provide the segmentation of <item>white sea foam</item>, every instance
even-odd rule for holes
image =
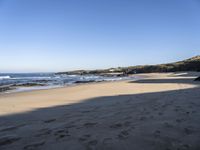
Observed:
[[[94,75],[63,75],[45,74],[41,74],[43,75],[37,74],[0,74],[0,85],[15,85],[16,87],[16,89],[7,92],[11,92],[15,91],[16,92],[42,89],[46,89],[58,87],[74,85],[80,83],[99,82],[105,81],[109,82],[121,80],[125,80],[129,79],[133,80],[136,78],[130,77],[110,77]],[[26,87],[26,83],[27,85],[29,84],[38,85],[38,86],[34,86]],[[19,84],[24,85],[24,87],[22,86],[17,87],[16,85],[21,85]],[[40,84],[43,86],[39,86]]]
[[[0,76],[0,80],[6,79],[10,79],[10,76]]]
[[[31,79],[40,80],[47,79],[51,79],[51,77],[17,77],[15,78],[11,78],[9,79],[17,80],[28,79],[26,80]]]

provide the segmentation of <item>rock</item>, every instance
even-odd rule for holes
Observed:
[[[76,81],[73,83],[88,83],[97,82],[94,80],[91,80],[87,81]]]
[[[39,86],[45,86],[45,84],[40,83],[28,82],[29,83],[25,83],[13,85],[13,86],[20,87],[26,87]]]
[[[8,86],[0,86],[0,92],[3,92],[14,89],[9,86],[11,85],[6,85]]]
[[[193,81],[200,81],[200,77],[198,77]]]

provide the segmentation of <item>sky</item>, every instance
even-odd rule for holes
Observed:
[[[83,69],[97,69],[114,67],[164,63],[177,61],[192,57],[200,54],[200,0],[0,0],[0,72],[53,72]]]

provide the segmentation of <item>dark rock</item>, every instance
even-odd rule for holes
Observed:
[[[26,87],[39,86],[45,86],[45,84],[38,83],[34,83],[30,82],[28,83],[18,84],[12,85],[15,86],[19,86]]]
[[[198,77],[193,81],[200,81],[200,77]]]
[[[0,86],[0,92],[3,92],[14,89],[12,88],[8,85],[9,86]]]
[[[53,80],[33,80],[33,82],[43,83],[47,83]]]
[[[97,82],[94,80],[91,80],[87,81],[76,81],[73,83],[86,83]]]

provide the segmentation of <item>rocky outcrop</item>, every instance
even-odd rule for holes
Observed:
[[[3,92],[14,89],[10,87],[12,86],[9,85],[7,86],[0,86],[0,92]]]

